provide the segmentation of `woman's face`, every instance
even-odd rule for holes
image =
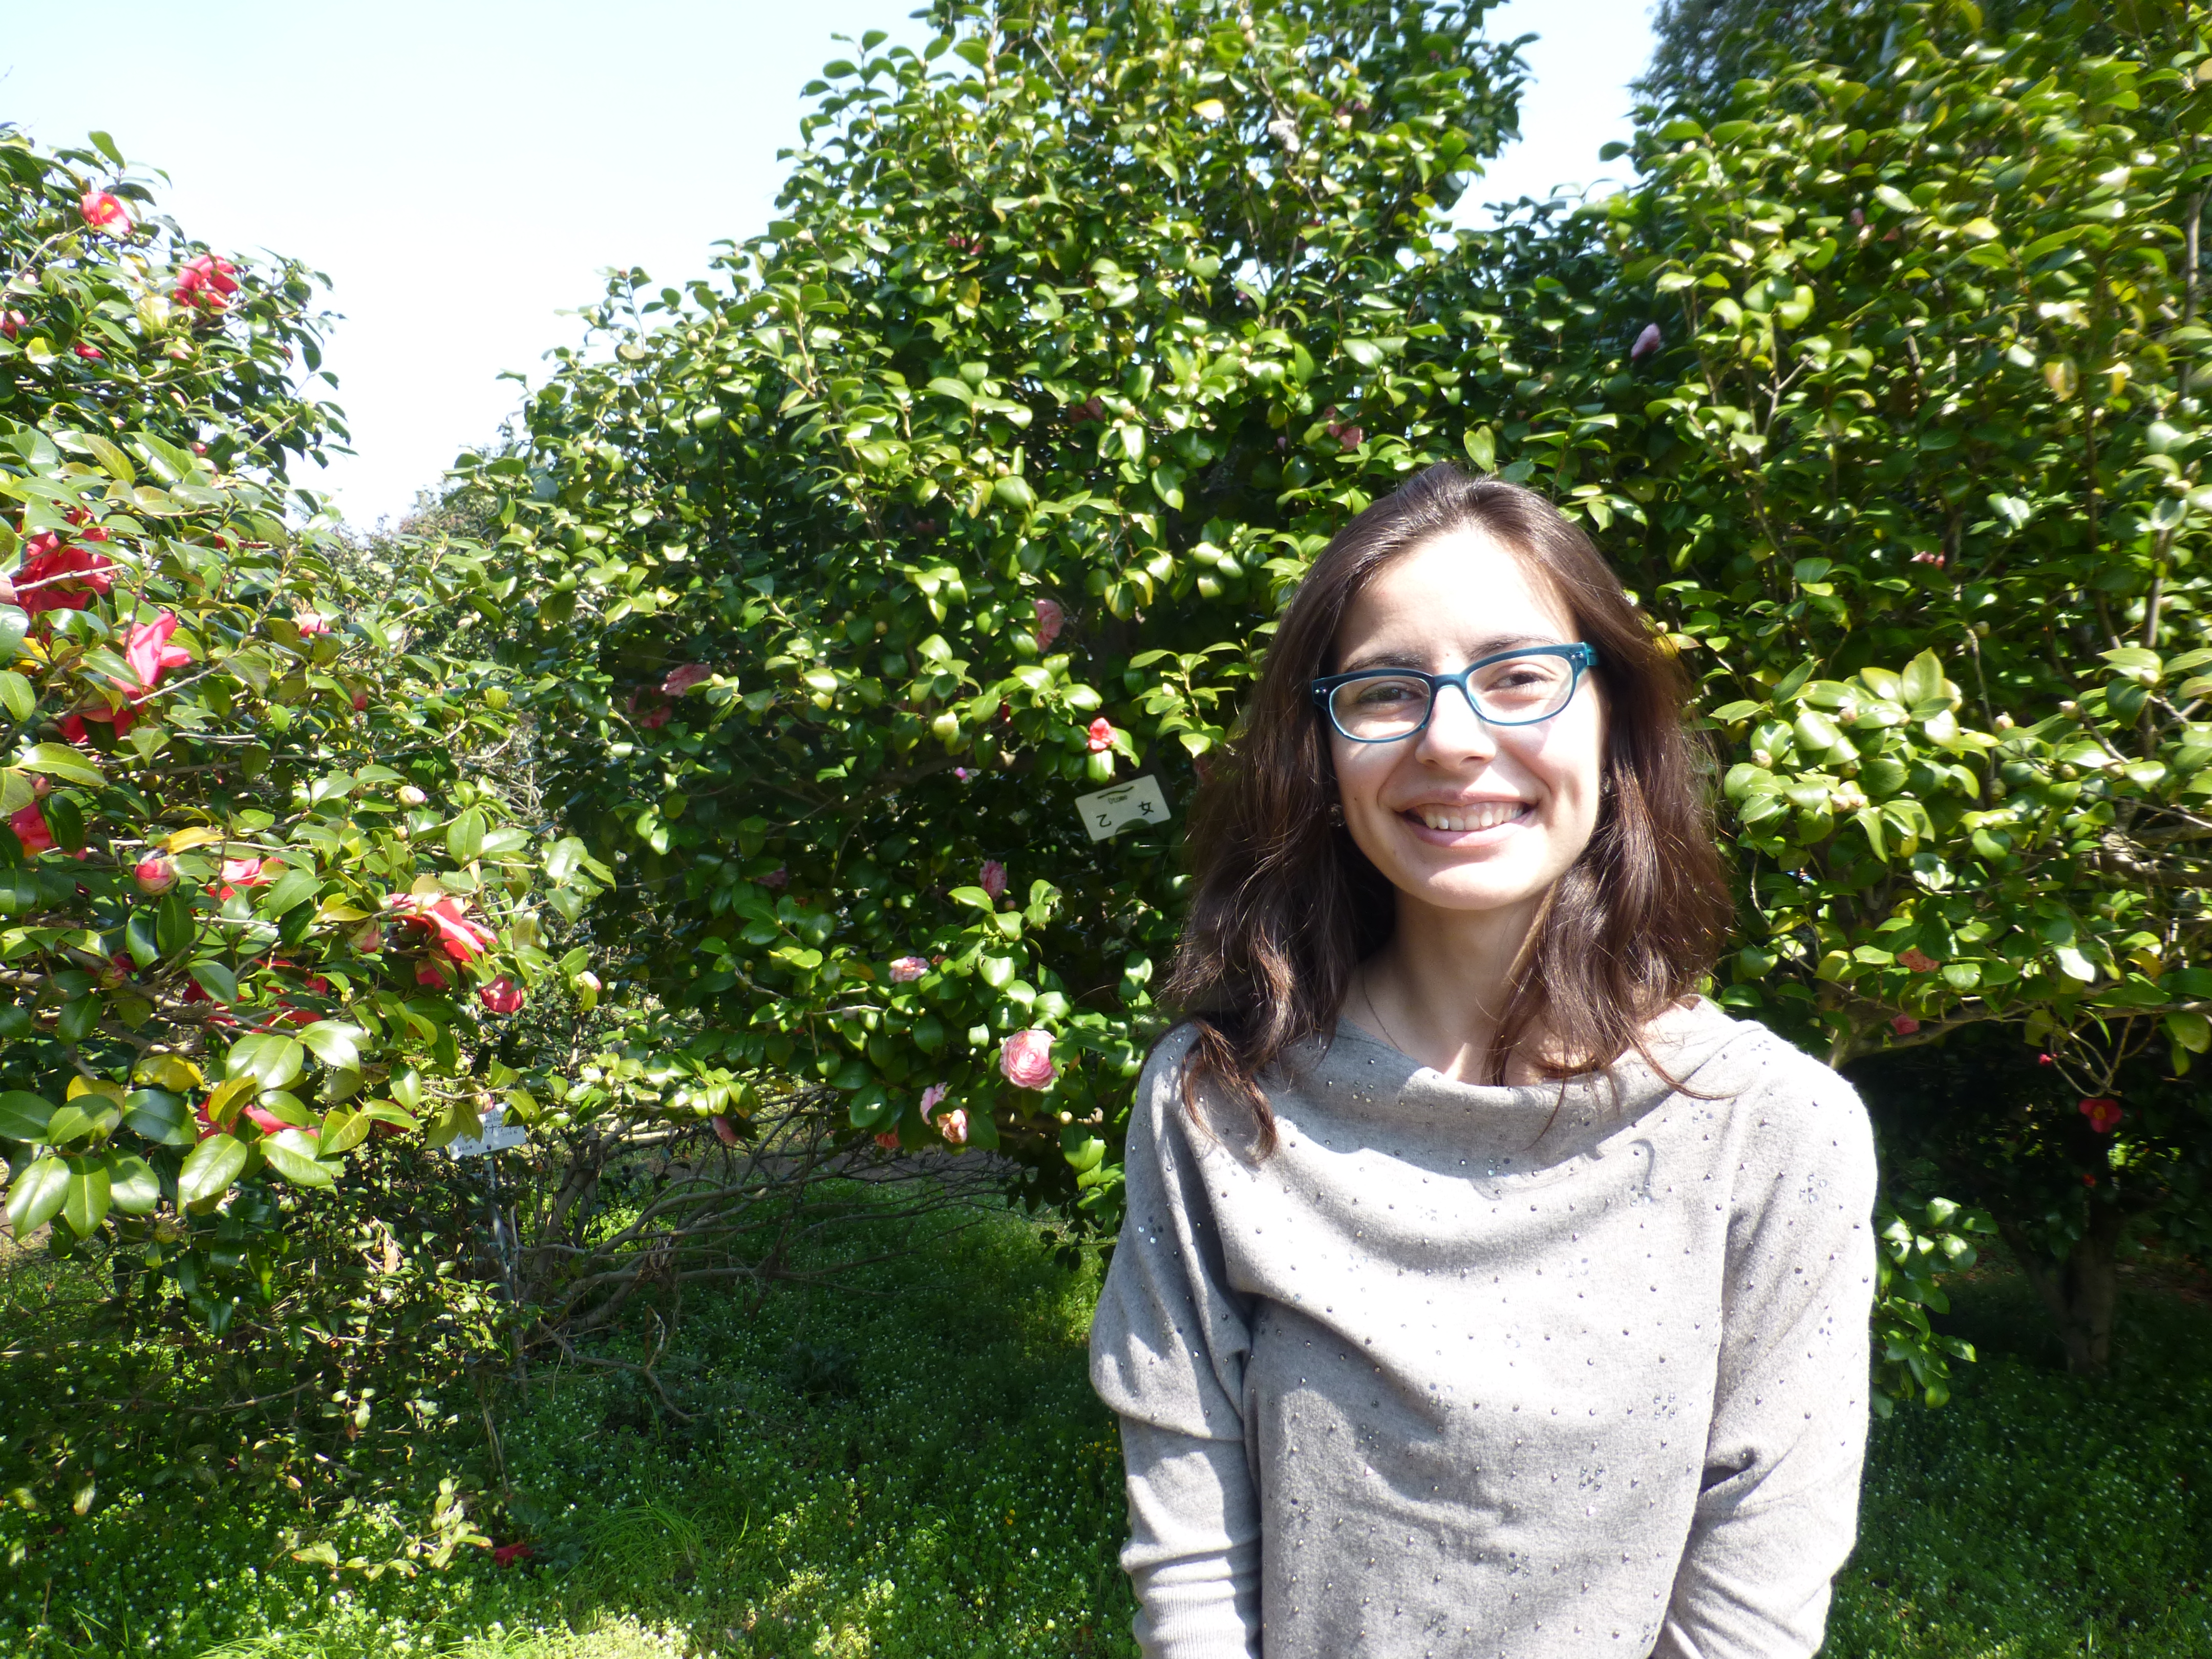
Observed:
[[[1589,675],[1561,714],[1534,726],[1486,726],[1455,688],[1442,688],[1425,729],[1395,741],[1360,744],[1328,728],[1345,824],[1355,843],[1409,902],[1446,913],[1498,912],[1534,905],[1583,853],[1597,821],[1605,712]],[[1524,646],[1571,643],[1578,637],[1571,613],[1516,553],[1480,533],[1464,532],[1429,540],[1385,566],[1349,607],[1336,639],[1334,673],[1373,667],[1413,667],[1431,673],[1455,672],[1480,659]]]

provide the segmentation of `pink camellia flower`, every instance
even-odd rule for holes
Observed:
[[[11,309],[0,313],[0,335],[12,341],[30,326],[28,318],[21,311]]]
[[[907,956],[893,960],[889,966],[889,978],[892,983],[908,983],[917,980],[927,972],[928,965],[925,959],[916,956]]]
[[[91,362],[104,362],[104,353],[97,347],[87,342],[79,342],[72,346],[72,352],[81,359]]]
[[[267,884],[271,878],[264,871],[264,860],[258,858],[226,859],[222,866],[221,879],[223,884],[218,889],[218,901],[228,900],[241,888]]]
[[[501,975],[479,989],[478,997],[483,1006],[494,1013],[506,1015],[519,1012],[525,1004],[525,993],[507,976]]]
[[[1920,1022],[1910,1016],[1899,1015],[1893,1018],[1890,1023],[1893,1030],[1899,1036],[1911,1036],[1920,1030]]]
[[[416,965],[416,983],[441,990],[447,988],[450,981],[446,969],[441,964],[426,961]]]
[[[726,1146],[735,1146],[738,1142],[739,1137],[734,1127],[726,1116],[717,1115],[711,1118],[710,1126],[718,1140]]]
[[[289,1129],[298,1128],[311,1135],[319,1135],[320,1130],[315,1126],[303,1126],[291,1123],[256,1104],[249,1103],[242,1107],[242,1115],[267,1134],[275,1135]],[[313,1023],[318,1016],[307,1013],[304,1023]],[[306,1011],[290,1011],[296,1014]]]
[[[1102,716],[1091,722],[1086,732],[1086,746],[1091,753],[1103,752],[1111,749],[1115,731],[1109,720]]]
[[[664,705],[647,710],[637,717],[637,726],[647,730],[657,729],[666,725],[672,717],[672,709]]]
[[[125,234],[131,228],[132,220],[124,203],[112,193],[88,190],[81,198],[80,210],[85,223],[92,228],[119,234]]]
[[[1662,343],[1663,336],[1662,329],[1656,322],[1650,322],[1641,331],[1631,349],[1630,356],[1631,362],[1639,362],[1654,353]]]
[[[969,1138],[969,1121],[964,1109],[954,1108],[943,1112],[937,1120],[935,1127],[946,1142],[957,1146],[964,1145]]]
[[[167,643],[179,623],[174,614],[164,610],[152,623],[132,624],[126,632],[125,657],[144,691],[153,690],[168,669],[187,665],[191,660],[189,652]]]
[[[2100,1134],[2108,1134],[2115,1129],[2122,1120],[2123,1113],[2118,1101],[2108,1098],[2084,1098],[2080,1102],[2078,1109],[2087,1119],[2094,1132]]]
[[[671,671],[663,680],[660,690],[669,696],[679,696],[713,678],[714,671],[708,665],[695,663],[684,665]]]
[[[1042,652],[1048,650],[1064,628],[1066,612],[1059,603],[1048,598],[1038,597],[1033,602],[1036,622],[1034,633],[1038,649]]]
[[[166,854],[155,854],[140,860],[133,870],[133,881],[141,892],[151,896],[158,896],[169,891],[175,883],[178,872],[174,860]]]
[[[495,935],[486,927],[465,916],[459,901],[451,896],[431,899],[410,894],[400,896],[391,902],[402,923],[425,930],[433,946],[453,962],[466,963],[496,943]]]
[[[239,290],[234,264],[210,254],[202,254],[188,261],[180,268],[173,297],[179,304],[201,307],[211,313],[225,310],[231,296]]]
[[[1004,895],[1007,884],[1007,875],[1005,865],[999,860],[986,859],[979,869],[978,884],[994,901]]]
[[[330,623],[322,614],[311,609],[296,611],[292,619],[298,632],[303,636],[326,635],[331,632]]]
[[[35,802],[14,814],[9,822],[26,853],[37,854],[53,848],[56,842],[39,806]]]
[[[1048,1089],[1059,1075],[1051,1056],[1053,1037],[1042,1029],[1031,1028],[1012,1034],[1002,1043],[999,1063],[1003,1075],[1017,1087],[1037,1091]]]
[[[937,1082],[926,1088],[921,1098],[919,1108],[920,1115],[925,1122],[928,1122],[932,1112],[944,1102],[949,1093],[948,1085]]]
[[[1915,973],[1930,972],[1940,964],[1915,947],[1909,947],[1897,956],[1897,963]]]
[[[356,713],[367,712],[369,702],[368,694],[364,690],[357,690],[352,694],[351,705]]]
[[[962,767],[955,767],[952,771],[957,780],[963,783],[980,775],[979,771]]]
[[[2040,1066],[2051,1066],[2056,1064],[2055,1056],[2049,1053],[2045,1052],[2038,1054],[2037,1063]]]

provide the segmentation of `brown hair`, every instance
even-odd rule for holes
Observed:
[[[1595,647],[1607,717],[1600,814],[1587,848],[1547,895],[1487,1060],[1498,1080],[1516,1048],[1540,1024],[1554,1056],[1543,1071],[1559,1078],[1609,1067],[1631,1048],[1650,1060],[1643,1032],[1654,1016],[1689,993],[1712,964],[1732,914],[1710,817],[1710,757],[1685,731],[1688,677],[1662,647],[1590,540],[1535,491],[1439,463],[1358,514],[1316,560],[1281,617],[1240,733],[1194,808],[1190,841],[1195,893],[1165,996],[1196,1029],[1182,1079],[1187,1103],[1209,1079],[1250,1107],[1261,1155],[1274,1146],[1273,1116],[1256,1079],[1292,1042],[1332,1033],[1355,966],[1389,940],[1395,927],[1395,890],[1331,817],[1335,791],[1324,716],[1311,702],[1310,682],[1334,670],[1334,641],[1350,604],[1388,563],[1437,537],[1472,531],[1514,550],[1560,596],[1583,640]]]

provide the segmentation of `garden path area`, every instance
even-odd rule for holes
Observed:
[[[292,1559],[303,1538],[372,1558],[391,1519],[374,1506],[303,1514],[308,1498],[242,1500],[223,1487],[193,1501],[126,1497],[74,1518],[9,1510],[0,1521],[0,1650],[35,1659],[157,1654],[204,1659],[381,1659],[389,1654],[487,1659],[629,1659],[629,1656],[878,1656],[884,1659],[1131,1654],[1129,1595],[1114,1562],[1123,1516],[1114,1431],[1085,1382],[1083,1340],[1097,1270],[1056,1267],[1031,1223],[1002,1212],[836,1291],[787,1291],[752,1313],[735,1297],[690,1311],[660,1374],[693,1421],[675,1422],[634,1376],[571,1372],[547,1382],[501,1422],[507,1498],[486,1512],[505,1563],[471,1547],[447,1571],[368,1578]],[[1859,1553],[1840,1583],[1828,1652],[1843,1659],[2033,1659],[2099,1652],[2166,1659],[2212,1653],[2212,1612],[2202,1589],[2212,1564],[2212,1437],[2198,1403],[2212,1372],[2212,1305],[2170,1284],[2128,1294],[2120,1372],[2101,1387],[2065,1378],[2026,1285],[2000,1267],[1960,1285],[1952,1324],[1983,1352],[1943,1411],[1906,1410],[1875,1430]],[[501,1483],[479,1425],[453,1428],[449,1462],[489,1498]],[[70,1382],[0,1372],[0,1421],[15,1393]]]

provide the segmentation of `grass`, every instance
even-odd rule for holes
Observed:
[[[290,1547],[307,1539],[373,1560],[421,1520],[422,1472],[394,1469],[392,1503],[308,1516],[291,1496],[105,1499],[84,1516],[0,1513],[0,1654],[58,1659],[177,1654],[194,1659],[616,1659],[714,1655],[753,1659],[1129,1654],[1130,1596],[1114,1562],[1123,1520],[1113,1427],[1085,1382],[1082,1342],[1096,1273],[1054,1267],[1028,1223],[1006,1214],[877,1269],[851,1291],[790,1290],[750,1314],[737,1298],[692,1303],[662,1377],[693,1422],[656,1411],[651,1386],[623,1372],[545,1376],[502,1423],[506,1489],[477,1440],[458,1440],[495,1542],[527,1541],[532,1554],[505,1568],[471,1549],[447,1571],[371,1578],[295,1562]],[[2166,1659],[2212,1653],[2204,1583],[2212,1570],[2212,1441],[2196,1401],[2212,1373],[2212,1311],[2167,1291],[2128,1297],[2119,1374],[2095,1387],[2058,1376],[2040,1313],[2018,1279],[1996,1272],[1962,1289],[1954,1323],[1983,1349],[1951,1406],[1876,1425],[1857,1557],[1839,1583],[1828,1653],[1863,1659],[2024,1659],[2100,1653]],[[42,1381],[0,1372],[0,1413],[9,1393]]]

